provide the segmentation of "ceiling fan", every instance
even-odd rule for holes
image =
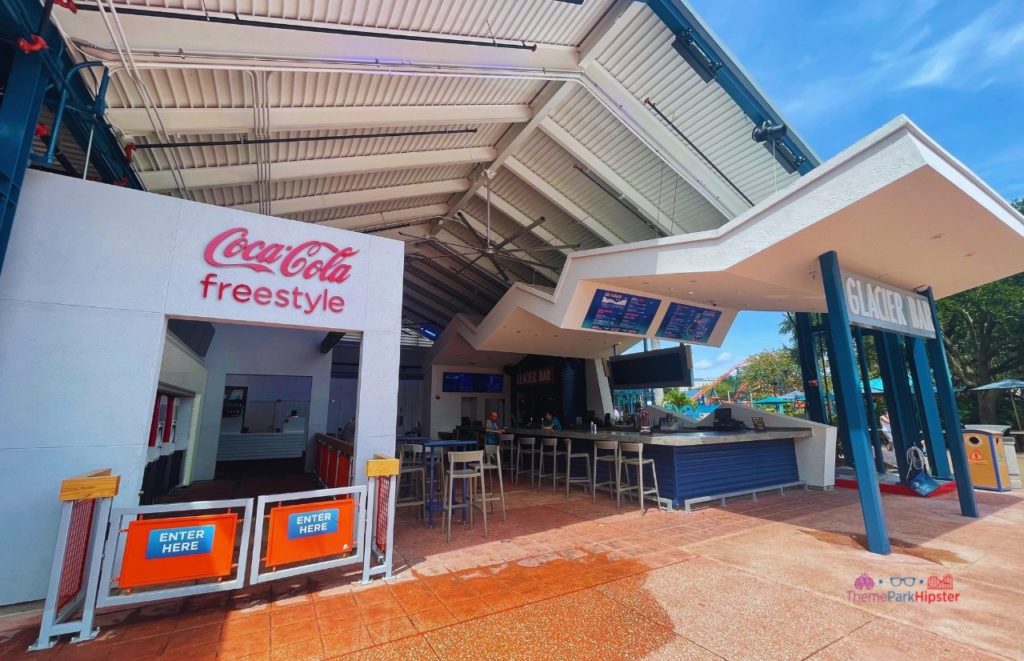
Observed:
[[[449,217],[440,217],[432,219],[425,237],[399,232],[403,236],[415,239],[419,242],[425,241],[439,244],[449,249],[448,254],[433,256],[413,254],[409,258],[420,260],[446,259],[456,256],[465,258],[474,257],[470,262],[459,269],[458,273],[485,257],[489,259],[504,280],[510,283],[511,279],[499,260],[541,268],[550,269],[550,265],[516,255],[516,253],[548,252],[566,249],[579,249],[579,244],[554,245],[535,248],[510,248],[506,247],[544,222],[543,216],[513,235],[495,244],[491,237],[491,181],[494,176],[493,170],[484,170],[486,181],[486,233],[482,234],[468,222],[461,212],[456,212],[455,216],[473,235],[481,246],[473,246],[461,243],[440,240],[436,238],[445,222],[453,219]],[[470,252],[459,252],[466,250]]]

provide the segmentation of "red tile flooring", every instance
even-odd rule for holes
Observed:
[[[754,659],[1023,658],[1024,500],[1017,495],[978,493],[982,519],[961,518],[954,495],[928,500],[897,496],[883,496],[896,552],[884,557],[867,553],[853,538],[863,529],[855,491],[825,493],[797,490],[688,513],[651,511],[645,517],[626,504],[620,513],[602,497],[595,506],[587,496],[521,488],[510,491],[508,521],[492,515],[489,538],[484,538],[480,519],[475,529],[457,526],[448,545],[439,529],[425,529],[408,509],[401,512],[397,528],[396,579],[359,587],[353,575],[334,571],[247,589],[232,595],[207,596],[101,615],[98,641],[24,655],[37,630],[0,624],[0,657],[136,659],[148,658],[316,659],[346,656],[387,659],[572,658]],[[952,575],[961,597],[957,604],[849,602],[847,594],[862,571],[876,577]]]

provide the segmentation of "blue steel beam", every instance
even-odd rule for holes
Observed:
[[[913,390],[923,429],[926,447],[933,475],[940,478],[949,479],[951,475],[932,376],[928,361],[924,338],[908,336],[905,341],[911,365],[913,380]]]
[[[831,359],[836,365],[835,373],[840,382],[836,384],[836,393],[840,419],[844,419],[849,430],[859,494],[869,551],[880,554],[889,554],[891,550],[876,472],[873,466],[863,403],[858,396],[861,390],[857,364],[854,354],[849,315],[847,310],[837,253],[833,251],[820,255],[819,262],[829,317],[829,332],[832,338],[832,352]]]
[[[818,366],[814,338],[811,328],[810,313],[795,313],[796,337],[798,353],[805,395],[805,407],[809,420],[820,423],[827,423],[825,412],[824,400],[822,392],[821,376]]]
[[[103,118],[93,122],[88,113],[71,112],[66,114],[63,124],[84,152],[87,148],[91,128],[95,125],[90,161],[104,182],[122,184],[132,188],[143,189],[141,182],[131,168],[109,123]],[[43,100],[47,107],[56,112],[59,105],[59,97],[64,84],[64,77],[75,63],[63,47],[63,40],[51,22],[44,30],[44,37],[49,47],[32,55],[40,60],[53,91]],[[0,37],[11,42],[27,36],[38,29],[43,8],[39,2],[31,0],[3,0],[0,4]],[[68,100],[74,107],[86,110],[97,108],[95,98],[79,74],[69,77]]]
[[[673,34],[692,40],[697,48],[706,55],[711,65],[709,70],[712,77],[754,123],[757,128],[766,122],[776,126],[784,124],[783,119],[768,103],[715,39],[692,11],[679,0],[647,0],[647,4]],[[818,165],[818,160],[811,149],[790,129],[780,140],[791,153],[804,160],[796,169],[804,175]]]
[[[862,395],[865,401],[865,407],[871,442],[874,453],[874,463],[876,470],[880,473],[885,473],[885,467],[882,452],[877,416],[875,412],[873,396],[871,389],[867,356],[865,347],[863,330],[859,327],[854,327],[854,336],[859,365],[862,390]]]
[[[945,432],[946,445],[951,457],[962,515],[976,518],[979,516],[963,441],[962,427],[944,346],[944,339],[935,301],[930,287],[919,292],[928,298],[937,338],[926,340],[926,346],[929,360],[935,379],[940,411]]]
[[[920,430],[911,398],[907,368],[900,345],[900,337],[892,333],[875,331],[874,336],[884,388],[884,395],[889,415],[898,468],[901,477],[906,477],[909,467],[906,454],[908,449],[920,440]]]
[[[26,169],[28,165],[36,123],[38,119],[47,85],[43,63],[36,53],[26,54],[12,47],[13,58],[5,92],[0,103],[0,272],[4,262]],[[55,31],[51,29],[43,38],[52,35]]]
[[[851,430],[848,419],[841,412],[841,391],[848,386],[838,373],[838,364],[832,359],[836,356],[834,336],[831,331],[831,325],[833,320],[829,314],[823,314],[822,323],[825,329],[824,335],[825,347],[828,357],[828,367],[831,377],[832,388],[835,394],[836,407],[840,410],[837,415],[838,433],[840,443],[842,447],[846,465],[853,466],[856,460],[851,440]],[[855,393],[849,394],[856,397]]]

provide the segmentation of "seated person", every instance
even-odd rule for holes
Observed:
[[[492,411],[484,422],[485,442],[486,445],[498,445],[499,441],[499,437],[498,435],[504,431],[498,424],[498,415],[497,411]]]
[[[355,426],[355,418],[352,418],[346,423],[341,432],[341,440],[343,441],[354,442]]]
[[[562,430],[562,426],[558,418],[549,411],[545,411],[541,425],[542,429],[557,431]]]

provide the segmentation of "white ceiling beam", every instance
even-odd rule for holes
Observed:
[[[582,208],[515,157],[511,157],[505,161],[505,168],[514,174],[559,208],[609,245],[616,245],[624,242],[622,238],[615,234],[612,230],[588,213]]]
[[[453,213],[464,208],[483,184],[482,169],[496,170],[501,167],[505,160],[518,151],[526,142],[534,131],[538,129],[542,120],[561,106],[573,90],[573,86],[566,82],[549,82],[530,105],[532,112],[530,120],[510,128],[495,145],[497,156],[488,164],[479,168],[469,190],[450,205]]]
[[[291,214],[321,209],[339,207],[423,196],[458,193],[468,189],[469,181],[465,179],[452,179],[439,181],[419,183],[330,194],[273,200],[271,204],[272,214],[277,215]],[[259,213],[258,202],[232,206],[231,208]]]
[[[680,137],[600,64],[592,62],[584,70],[584,85],[601,103],[685,181],[699,192],[729,220],[752,207],[739,194],[683,141]]]
[[[132,48],[135,62],[139,64],[172,58],[187,66],[199,63],[234,63],[251,69],[272,63],[290,66],[315,64],[336,70],[350,70],[384,74],[393,73],[473,74],[507,77],[549,79],[578,74],[578,55],[575,47],[539,44],[534,48],[492,46],[488,40],[457,38],[461,43],[444,43],[442,35],[380,30],[377,35],[343,34],[343,30],[371,31],[341,26],[332,32],[322,23],[266,18],[239,17],[225,13],[138,7],[131,14],[121,5],[118,17]],[[114,47],[100,14],[94,11],[81,11],[71,20],[65,21],[65,30],[72,39],[85,42],[99,48],[85,48],[91,54],[115,60]],[[245,20],[262,22],[266,27],[242,24]],[[305,31],[287,32],[288,27],[307,27]],[[184,16],[202,20],[182,20]]]
[[[342,130],[387,127],[413,127],[455,124],[503,124],[527,122],[533,114],[528,105],[443,105],[428,106],[304,107],[271,108],[267,111],[269,116],[269,131],[274,132],[305,130]],[[190,135],[216,133],[250,133],[255,132],[253,110],[249,108],[160,108],[160,118],[168,134],[177,135]],[[107,121],[129,136],[151,135],[155,132],[144,108],[112,108],[107,111]]]
[[[492,190],[491,195],[492,207],[523,227],[530,227],[535,221]],[[541,225],[532,229],[531,233],[552,246],[565,243]],[[482,200],[486,200],[486,189],[477,189],[477,196]],[[563,248],[558,250],[566,255],[570,254],[571,250]],[[508,159],[505,164],[507,168],[512,159]]]
[[[296,180],[387,171],[488,162],[495,157],[496,151],[489,147],[438,150],[335,158],[272,162],[270,169],[272,181]],[[252,184],[258,182],[258,170],[255,164],[243,165],[187,168],[180,171],[187,188],[206,188],[223,186]],[[177,189],[172,171],[161,170],[149,172],[140,172],[139,176],[148,191],[159,192]]]
[[[354,216],[325,221],[318,223],[324,226],[356,231],[425,219],[444,215],[448,209],[446,204],[425,205],[406,209],[394,210]]]
[[[584,165],[600,179],[616,191],[651,223],[660,228],[665,235],[672,235],[678,233],[662,223],[662,214],[658,207],[584,145],[575,137],[549,117],[541,121],[541,128],[544,133]]]

